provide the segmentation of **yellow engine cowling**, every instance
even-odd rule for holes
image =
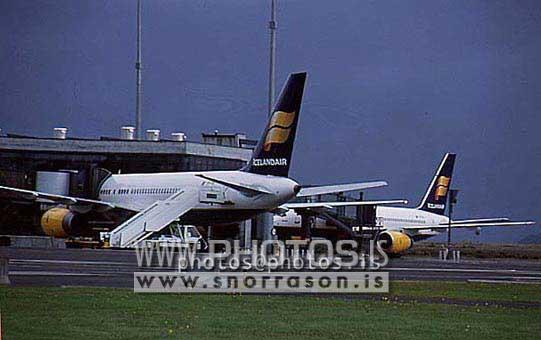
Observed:
[[[380,234],[379,239],[382,249],[386,252],[390,254],[400,254],[406,251],[413,246],[413,240],[406,234],[401,232],[395,231],[385,231]]]
[[[53,208],[48,210],[42,215],[41,222],[41,226],[43,231],[46,235],[55,237],[59,238],[63,238],[68,237],[70,233],[74,223],[76,216],[73,212],[68,209],[64,208]]]

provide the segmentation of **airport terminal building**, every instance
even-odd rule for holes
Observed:
[[[160,138],[158,130],[147,130],[146,140],[135,140],[131,128],[123,128],[120,138],[103,137],[96,139],[69,138],[65,128],[57,128],[51,138],[42,138],[11,134],[0,137],[0,185],[85,198],[96,198],[101,179],[109,173],[140,173],[221,170],[231,170],[241,168],[250,158],[255,142],[247,139],[244,134],[221,134],[217,132],[202,135],[203,143],[187,141],[183,133],[173,133],[169,139]],[[0,201],[0,228],[2,234],[30,234],[39,229],[41,210],[40,204],[9,199]]]

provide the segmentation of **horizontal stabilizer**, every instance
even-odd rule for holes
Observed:
[[[316,209],[320,208],[331,209],[336,207],[355,206],[377,205],[398,204],[406,204],[409,202],[406,200],[380,200],[378,201],[362,201],[340,202],[325,202],[303,203],[287,203],[279,207],[285,209]]]
[[[510,218],[501,217],[503,218],[491,218],[475,219],[457,220],[453,220],[452,223],[455,224],[461,224],[480,223],[487,223],[504,222],[508,222]]]
[[[483,223],[478,223],[474,224],[474,223],[469,224],[459,223],[452,223],[450,228],[468,228],[499,227],[507,227],[524,226],[535,225],[536,223],[532,221],[520,221],[518,222],[505,222]],[[432,225],[406,226],[402,229],[407,230],[421,230],[426,229],[439,230],[437,229],[443,230],[448,228],[448,224],[442,224],[438,225]]]
[[[199,174],[195,176],[226,186],[234,189],[238,191],[243,192],[250,195],[265,194],[272,194],[272,192],[266,188],[258,187],[251,185],[243,183],[237,183],[230,180],[221,179],[213,177],[207,175]]]
[[[374,188],[383,187],[388,185],[388,183],[384,181],[374,181],[372,182],[355,183],[334,185],[320,186],[306,187],[301,189],[297,196],[297,197],[301,197],[314,196],[328,194],[362,190]]]

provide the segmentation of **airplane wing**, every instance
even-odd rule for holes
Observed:
[[[157,201],[135,215],[121,224],[109,233],[111,246],[124,248],[133,247],[153,234],[161,230],[196,206],[199,201],[198,189],[193,188],[183,190],[162,201]]]
[[[382,187],[388,185],[388,183],[384,181],[375,181],[371,182],[356,183],[333,185],[321,186],[305,187],[301,189],[297,195],[297,197],[301,197],[312,196],[335,193],[364,190],[366,189]]]
[[[96,200],[60,195],[52,194],[29,190],[0,186],[0,198],[9,194],[13,196],[18,197],[25,200],[38,202],[41,203],[56,203],[71,206],[85,206],[83,207],[93,206],[99,209],[107,210],[115,208],[115,205],[107,202]]]
[[[509,221],[507,222],[480,223],[451,223],[451,228],[464,228],[501,227],[525,226],[537,224],[532,221],[521,221],[513,222]],[[401,229],[406,230],[422,230],[426,229],[435,230],[441,229],[440,230],[448,228],[448,224],[441,224],[439,225],[429,225],[409,226],[405,226]]]
[[[287,203],[280,206],[280,208],[287,209],[309,209],[313,208],[315,209],[320,208],[331,209],[337,207],[351,206],[374,205],[399,204],[406,204],[409,202],[406,200],[380,200],[378,201],[361,201],[339,202],[325,202],[303,203]]]

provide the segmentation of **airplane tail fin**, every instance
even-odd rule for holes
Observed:
[[[452,153],[447,153],[444,157],[423,198],[420,204],[417,208],[418,209],[441,215],[444,215],[445,211],[445,207],[447,202],[448,192],[450,188],[456,155]]]
[[[289,172],[291,158],[297,127],[303,94],[306,77],[306,72],[291,74],[283,88],[273,110],[263,134],[254,151],[251,159],[247,165],[240,170],[258,174],[287,177]]]

